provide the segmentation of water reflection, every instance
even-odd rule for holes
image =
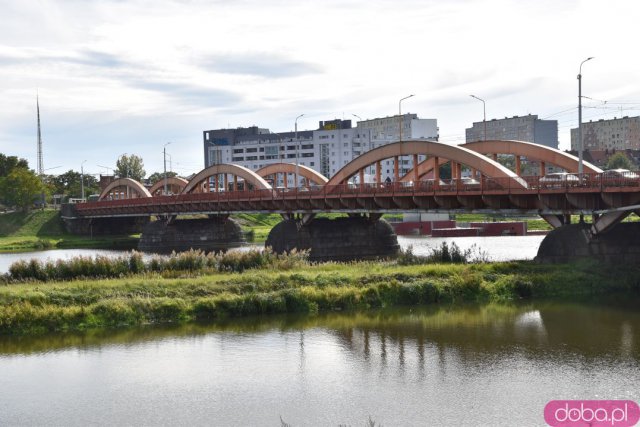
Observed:
[[[554,398],[640,399],[636,385],[640,379],[640,316],[636,301],[591,304],[546,302],[458,307],[422,307],[354,313],[338,313],[316,316],[289,316],[230,320],[210,325],[194,324],[30,337],[0,337],[0,424],[75,425],[101,424],[118,425],[279,425],[279,416],[292,425],[364,425],[369,416],[382,425],[540,425],[544,404]],[[505,415],[504,408],[518,409]]]
[[[396,359],[399,371],[403,371],[411,352],[419,361],[424,361],[426,348],[441,350],[454,349],[458,357],[465,360],[482,359],[487,353],[496,356],[517,350],[535,358],[557,357],[559,353],[575,352],[587,357],[639,357],[640,345],[640,313],[633,308],[634,302],[601,304],[548,302],[476,305],[449,307],[431,306],[348,313],[333,313],[315,316],[297,315],[229,319],[211,324],[195,324],[171,325],[114,330],[95,330],[79,333],[64,333],[33,337],[0,336],[0,355],[46,353],[70,348],[85,349],[114,345],[133,346],[141,343],[202,336],[221,333],[239,336],[255,335],[275,331],[285,334],[297,332],[300,360],[300,369],[304,369],[305,333],[310,330],[324,329],[336,339],[337,344],[368,363],[376,360],[384,367],[390,358]]]

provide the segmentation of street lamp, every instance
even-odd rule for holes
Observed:
[[[483,103],[483,121],[484,129],[483,140],[485,141],[487,140],[486,129],[486,105],[485,100],[476,96],[472,94],[471,97],[480,101]]]
[[[416,95],[412,94],[410,95],[400,99],[398,105],[399,103],[399,141],[402,142],[402,122],[401,103],[402,101],[412,97]]]
[[[297,123],[298,119],[306,115],[304,114],[300,114],[302,115],[297,116],[295,120],[295,124],[294,131],[295,129],[296,149],[296,158],[295,179],[295,188],[299,187],[298,186],[299,161],[299,143],[297,131]]]
[[[170,142],[168,142],[164,144],[163,151],[164,171],[164,195],[167,195],[167,179],[166,160],[166,146],[172,143]]]
[[[84,178],[83,167],[84,163],[88,160],[84,160],[81,164],[81,198],[83,201],[85,197],[84,188]]]
[[[588,61],[595,58],[594,57],[590,57],[581,62],[579,69],[579,73],[577,77],[578,81],[579,96],[578,115],[579,113],[578,124],[578,147],[579,167],[578,171],[580,178],[583,173],[583,150],[582,127],[582,105],[581,101],[582,97],[581,92],[581,69],[583,64]]]

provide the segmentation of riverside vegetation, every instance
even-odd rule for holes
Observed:
[[[508,301],[532,298],[598,296],[612,293],[639,294],[640,278],[633,267],[602,265],[593,262],[561,265],[544,265],[528,262],[484,263],[481,258],[469,259],[470,253],[461,251],[454,245],[440,247],[427,257],[415,256],[410,249],[403,252],[397,260],[366,262],[313,264],[308,261],[305,252],[277,255],[269,251],[252,250],[214,255],[193,251],[145,260],[139,252],[116,258],[85,257],[53,262],[21,261],[11,266],[0,286],[0,334],[39,334],[47,332],[174,322],[207,321],[239,316],[281,313],[312,313],[342,310],[382,308],[398,305],[463,303],[470,302]]]

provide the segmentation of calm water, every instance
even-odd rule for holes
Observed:
[[[187,326],[48,336],[41,338],[0,338],[0,425],[153,425],[280,426],[280,418],[294,426],[363,425],[369,417],[385,426],[496,426],[545,426],[542,416],[545,404],[552,399],[640,399],[640,301],[617,304],[538,303],[523,305],[489,305],[480,307],[415,309],[296,318],[245,319],[215,326]]]
[[[538,248],[544,236],[516,236],[482,237],[448,238],[412,237],[398,236],[398,242],[402,248],[413,247],[414,253],[424,255],[431,253],[431,249],[439,246],[445,241],[449,243],[454,242],[463,250],[468,249],[474,246],[485,253],[489,260],[497,261],[523,259],[532,259],[536,256]],[[42,261],[72,258],[78,256],[94,256],[98,255],[111,256],[117,256],[127,253],[126,251],[85,249],[67,249],[63,250],[52,250],[17,253],[0,253],[0,273],[7,272],[13,262],[23,259],[37,259]],[[235,250],[246,250],[256,247],[263,247],[263,244],[252,244]],[[475,250],[474,254],[479,253]]]

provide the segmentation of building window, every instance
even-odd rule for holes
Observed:
[[[243,153],[244,151],[244,149],[234,149],[233,152],[234,154]]]

